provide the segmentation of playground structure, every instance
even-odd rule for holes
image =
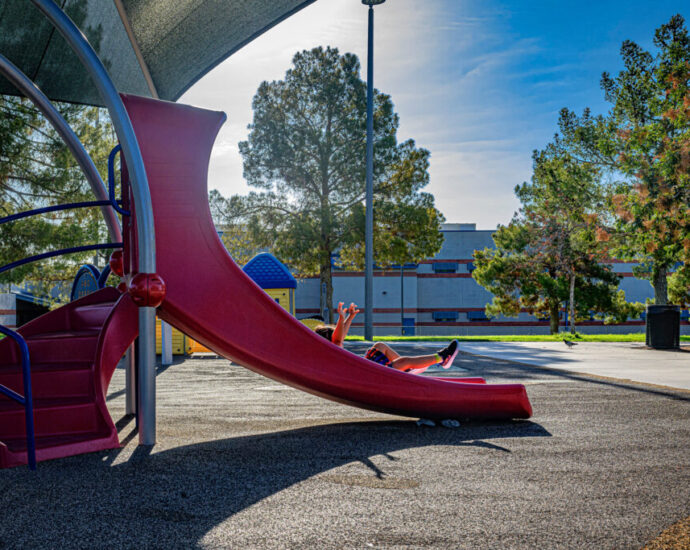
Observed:
[[[256,283],[273,299],[291,315],[295,316],[295,298],[296,280],[287,267],[274,256],[266,251],[258,254],[248,261],[242,269]],[[169,337],[165,337],[170,340],[168,350],[169,355],[185,355],[199,353],[211,353],[213,352],[172,326]],[[163,356],[164,352],[163,345],[163,327],[161,321],[157,319],[156,330],[156,354]]]
[[[0,467],[6,467],[119,446],[117,431],[105,405],[107,386],[117,363],[138,335],[136,362],[127,363],[127,411],[137,413],[140,445],[155,444],[155,315],[165,320],[216,352],[249,369],[286,384],[335,401],[367,409],[413,417],[441,418],[528,418],[532,411],[523,385],[485,385],[482,380],[422,377],[385,368],[341,349],[317,335],[295,319],[260,288],[229,257],[213,226],[208,205],[206,179],[210,152],[224,114],[159,100],[120,94],[97,55],[76,26],[52,0],[31,0],[62,34],[90,73],[112,118],[123,152],[123,192],[122,209],[90,167],[88,157],[49,106],[50,102],[16,66],[0,55],[0,69],[52,119],[82,166],[99,200],[89,205],[102,207],[113,243],[85,247],[123,248],[122,261],[112,262],[113,271],[124,278],[117,290],[107,287],[49,313],[15,331],[1,329],[7,336],[0,344]],[[285,1],[280,9],[284,17],[309,3]],[[122,233],[113,211],[123,213]],[[278,21],[269,18],[262,31]]]

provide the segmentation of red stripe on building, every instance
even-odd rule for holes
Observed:
[[[12,315],[16,314],[16,310],[10,309],[0,309],[0,315]]]
[[[486,309],[482,307],[477,307],[475,308],[419,308],[416,310],[420,313],[430,313],[442,311],[445,312],[447,311],[463,313],[479,311],[483,312]]]
[[[416,275],[419,278],[472,278],[472,275],[468,273],[434,273],[432,274],[424,273]]]
[[[354,272],[349,271],[345,272],[333,272],[332,275],[334,277],[364,277],[366,273],[362,272]],[[373,274],[374,277],[393,277],[400,278],[400,271],[374,271]],[[415,272],[404,272],[403,275],[405,277],[418,277],[419,275]],[[318,279],[318,277],[309,277],[309,279]]]
[[[475,261],[474,259],[437,259],[435,260],[423,260],[418,263],[421,264],[445,264],[452,263],[463,264],[467,264],[471,263]]]

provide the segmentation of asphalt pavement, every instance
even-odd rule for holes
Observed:
[[[535,416],[527,421],[461,423],[459,428],[417,426],[415,420],[365,411],[320,399],[276,383],[221,359],[188,359],[160,369],[157,378],[157,444],[154,448],[138,447],[135,422],[124,415],[124,371],[116,370],[107,403],[120,430],[121,449],[41,463],[35,473],[23,468],[0,470],[0,548],[316,548],[320,549],[497,548],[599,548],[638,549],[690,514],[690,391],[567,370],[544,369],[538,366],[461,353],[448,375],[486,377],[489,382],[519,382],[526,385]],[[418,344],[404,348],[410,353],[427,353],[438,346]],[[362,354],[366,345],[352,343],[351,350]]]

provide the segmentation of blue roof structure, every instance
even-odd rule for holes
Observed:
[[[296,288],[296,280],[284,264],[279,261],[276,257],[269,253],[260,253],[254,257],[243,267],[243,271],[263,289],[282,288]]]

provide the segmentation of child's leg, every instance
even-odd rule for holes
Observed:
[[[434,355],[412,356],[400,356],[392,362],[392,367],[398,370],[404,371],[420,369],[424,369],[440,363],[439,356],[435,354]]]

